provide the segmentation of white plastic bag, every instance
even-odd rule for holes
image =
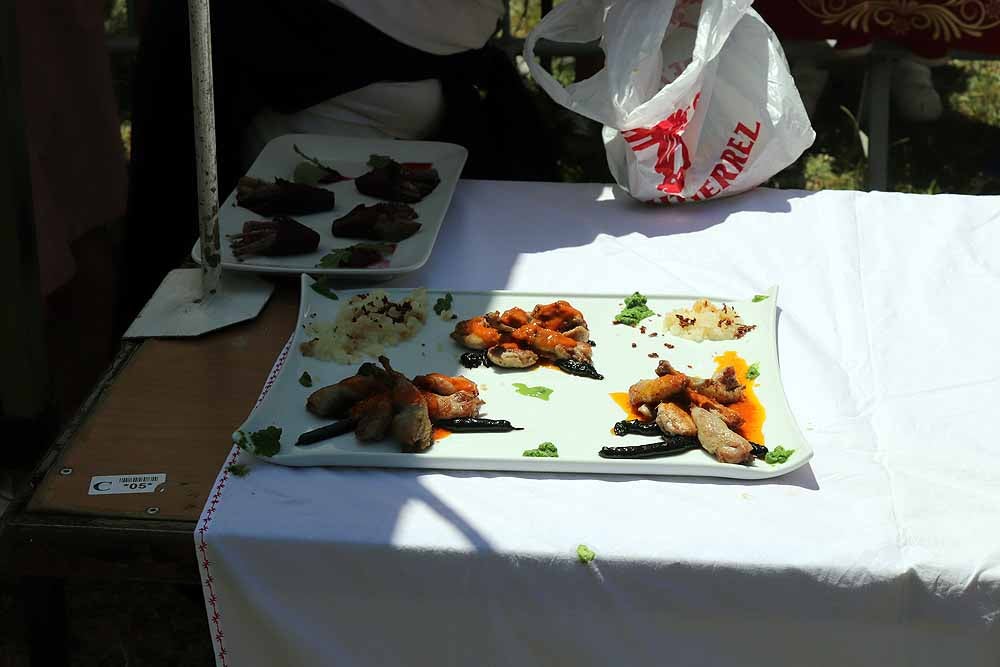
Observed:
[[[604,124],[603,136],[610,170],[618,183],[639,200],[675,203],[735,194],[755,187],[796,160],[815,137],[778,40],[757,13],[750,9],[751,0],[566,0],[546,16],[525,41],[524,57],[535,80],[558,104]],[[533,59],[534,46],[541,37],[557,42],[583,43],[599,40],[605,53],[605,67],[591,78],[563,87]]]

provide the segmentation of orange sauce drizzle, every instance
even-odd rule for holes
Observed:
[[[445,438],[451,435],[453,433],[446,429],[439,427],[433,427],[432,434],[433,440],[437,441]]]
[[[734,367],[738,379],[745,384],[744,400],[726,406],[735,411],[745,420],[739,430],[741,435],[750,441],[760,444],[765,444],[762,428],[766,417],[766,411],[754,392],[755,380],[745,378],[750,365],[734,351],[728,351],[714,358],[717,365],[717,371],[730,365]]]
[[[612,400],[626,413],[626,419],[630,420],[635,419],[643,421],[650,421],[649,419],[635,412],[631,406],[627,392],[612,392],[608,394]]]

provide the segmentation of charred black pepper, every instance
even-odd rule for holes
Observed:
[[[481,366],[488,367],[493,366],[486,354],[486,350],[474,350],[476,351],[467,352],[461,355],[460,359],[460,363],[466,368],[472,369]]]
[[[344,434],[352,431],[357,424],[357,418],[351,418],[343,419],[328,425],[301,434],[295,443],[295,446],[301,446],[312,444]]]
[[[581,361],[570,359],[561,359],[554,362],[563,371],[573,375],[600,380],[604,380],[604,376],[597,372],[593,365]]]
[[[623,420],[615,423],[613,428],[615,435],[622,436],[629,434],[649,436],[659,436],[663,434],[655,422],[646,422],[636,419],[632,420]]]
[[[518,430],[523,430],[523,428],[513,426],[508,420],[469,417],[465,418],[460,418],[439,420],[435,422],[435,425],[450,431],[460,433],[491,432],[508,432]]]
[[[696,437],[680,436],[666,436],[663,441],[640,445],[603,447],[599,452],[600,457],[614,459],[625,459],[648,458],[674,455],[699,448],[700,445]]]

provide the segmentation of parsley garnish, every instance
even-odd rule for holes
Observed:
[[[310,288],[317,293],[327,298],[334,300],[339,300],[339,298],[333,290],[328,285],[326,278],[320,278],[310,285]]]
[[[319,268],[341,268],[349,263],[355,249],[362,249],[373,250],[381,254],[383,257],[394,252],[395,248],[395,244],[387,243],[360,243],[342,248],[335,249],[320,259],[320,263],[316,265]]]
[[[525,450],[522,455],[526,457],[558,457],[558,451],[555,445],[550,442],[543,442],[534,449]]]
[[[577,548],[576,552],[580,562],[585,564],[593,561],[596,557],[596,553],[586,545],[580,544]]]
[[[303,371],[299,379],[299,383],[305,387],[310,387],[314,384],[310,375],[307,371]]]
[[[232,464],[227,467],[227,471],[233,475],[237,477],[245,477],[249,472],[249,467],[244,464]]]
[[[633,327],[643,320],[655,314],[647,305],[647,297],[635,291],[631,296],[625,298],[624,302],[625,308],[616,316],[612,322],[626,324]]]
[[[765,462],[771,465],[785,463],[796,450],[791,449],[786,449],[779,445],[765,455]]]
[[[769,295],[762,295],[758,294],[753,297],[751,301],[755,303],[763,301],[769,298]]]
[[[307,155],[300,150],[298,146],[293,144],[293,149],[295,153],[304,158],[305,162],[300,162],[295,168],[293,175],[293,182],[314,186],[346,180],[337,170],[315,158]]]
[[[280,437],[283,429],[273,426],[250,433],[249,437],[240,430],[238,433],[237,445],[241,448],[250,452],[257,456],[268,457],[275,456],[280,450]]]
[[[759,366],[759,362],[755,362],[750,365],[747,371],[746,376],[747,380],[753,380],[759,377],[760,373]]]
[[[446,311],[451,310],[453,301],[453,297],[450,292],[445,294],[445,296],[437,299],[433,307],[434,312],[439,315]]]

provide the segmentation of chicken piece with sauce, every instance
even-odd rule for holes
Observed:
[[[666,360],[661,360],[656,369],[657,378],[653,380],[642,380],[629,387],[629,401],[633,409],[647,419],[654,419],[661,432],[668,435],[696,436],[703,448],[721,462],[741,464],[750,462],[754,457],[754,447],[736,431],[743,423],[743,416],[728,406],[744,399],[744,386],[738,382],[733,366],[721,369],[708,380],[680,373]]]
[[[536,305],[530,314],[521,308],[513,307],[503,312],[495,311],[458,323],[451,337],[465,347],[476,350],[487,350],[487,356],[494,365],[507,368],[526,368],[535,365],[540,357],[555,360],[572,360],[591,365],[592,348],[589,342],[590,333],[582,313],[565,300],[559,300],[552,303]]]
[[[461,390],[448,395],[441,395],[427,391],[421,391],[424,398],[429,416],[432,421],[436,421],[460,418],[475,417],[479,415],[479,407],[485,403],[476,394],[470,391]]]
[[[511,337],[523,347],[530,348],[543,356],[555,359],[573,359],[590,364],[591,358],[591,346],[584,342],[580,342],[554,330],[545,328],[535,323],[529,323],[518,328],[511,333]]]
[[[530,321],[535,323],[544,328],[559,332],[572,339],[583,342],[588,341],[590,336],[588,327],[582,313],[564,300],[559,300],[550,304],[536,305],[530,316]]]
[[[463,376],[457,376],[453,377],[444,375],[439,373],[431,373],[414,377],[413,384],[422,390],[434,393],[443,396],[451,395],[461,391],[471,392],[473,395],[478,396],[478,387],[474,382]]]
[[[487,356],[491,363],[499,367],[519,369],[532,367],[538,362],[539,356],[532,350],[523,348],[516,343],[502,343],[487,349]]]
[[[742,401],[744,397],[745,386],[739,382],[734,367],[728,366],[718,370],[709,380],[693,376],[688,376],[691,388],[699,394],[713,400],[718,404],[727,405]],[[685,375],[678,371],[666,360],[660,360],[655,372],[658,376],[673,375]]]
[[[628,393],[630,403],[634,410],[644,405],[656,406],[685,391],[688,385],[688,380],[686,376],[678,375],[668,375],[648,380],[641,380],[630,387]]]
[[[501,343],[501,332],[488,323],[484,315],[459,322],[451,335],[455,341],[467,348],[475,350],[485,350]]]

